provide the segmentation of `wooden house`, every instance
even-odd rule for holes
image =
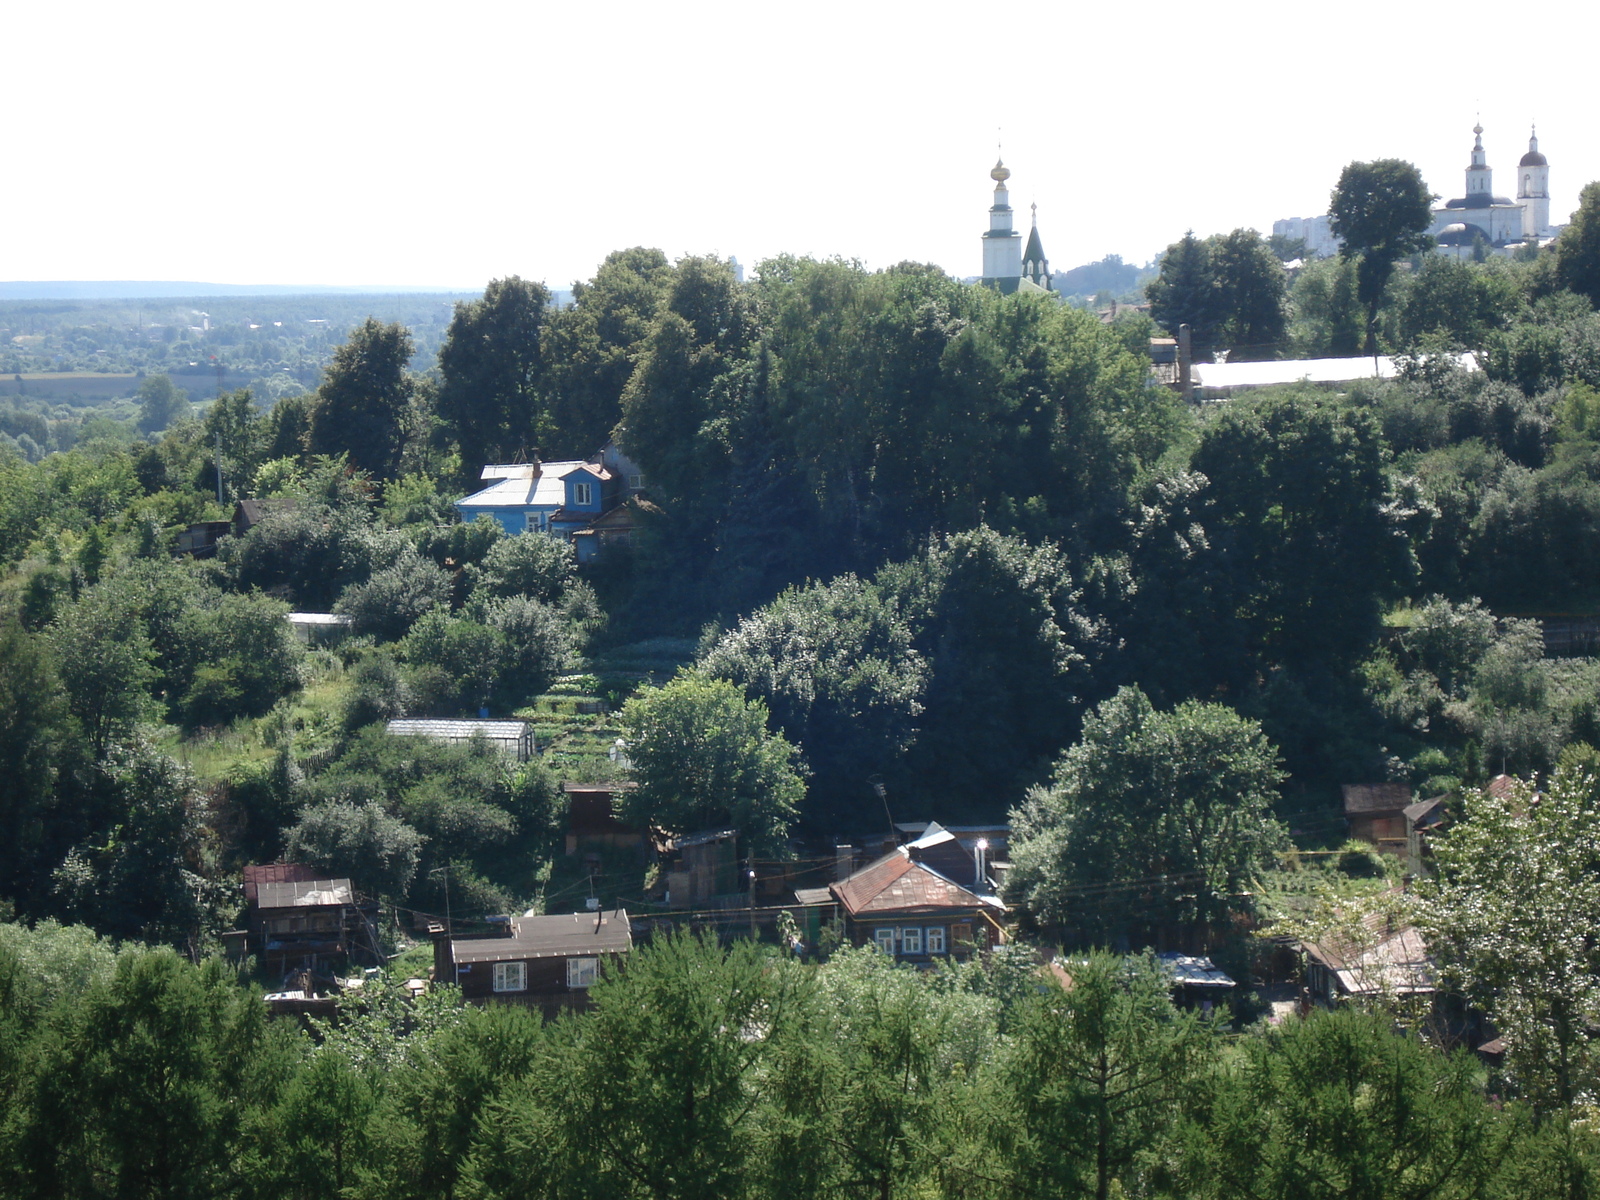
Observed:
[[[938,834],[901,846],[846,878],[822,888],[796,890],[797,900],[808,906],[832,906],[843,922],[847,939],[854,945],[872,944],[902,961],[925,964],[946,956],[964,960],[972,954],[1004,943],[1005,905],[987,892],[986,881],[973,858],[965,854],[956,839]],[[965,883],[951,876],[965,876]]]
[[[626,910],[586,912],[563,915],[525,916],[504,921],[497,930],[486,934],[436,938],[434,981],[457,983],[467,1001],[479,1004],[493,1002],[526,1004],[552,1016],[564,1009],[588,1007],[588,989],[597,981],[606,963],[614,963],[632,950],[631,924]]]
[[[1435,966],[1421,933],[1410,923],[1397,922],[1382,914],[1372,914],[1363,920],[1358,933],[1331,936],[1318,943],[1305,943],[1306,984],[1313,1000],[1331,1008],[1343,1000],[1378,997],[1434,996],[1438,990]]]
[[[677,909],[694,908],[710,904],[715,897],[743,894],[745,890],[738,851],[738,831],[734,829],[700,831],[675,840],[669,849],[670,859],[665,872],[668,904]]]
[[[318,878],[315,869],[301,864],[273,864],[245,867],[245,891],[247,907],[247,946],[260,956],[268,974],[305,971],[314,975],[329,974],[353,961],[381,962],[375,925],[377,904],[357,898],[349,878]]]

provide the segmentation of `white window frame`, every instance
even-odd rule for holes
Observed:
[[[878,948],[891,956],[895,954],[896,948],[896,930],[892,927],[879,927],[874,932],[874,941]]]
[[[495,993],[523,992],[527,990],[527,964],[523,962],[497,962],[492,964],[492,988]]]
[[[926,953],[930,955],[942,955],[946,953],[945,927],[927,927],[925,933]]]
[[[578,957],[567,959],[567,985],[569,989],[576,990],[587,989],[598,981],[599,967],[599,957]]]
[[[901,930],[901,949],[903,954],[910,955],[921,955],[923,951],[923,930],[919,927],[906,927]]]
[[[586,481],[579,481],[573,483],[573,503],[575,507],[582,507],[589,506],[592,502],[592,484]]]

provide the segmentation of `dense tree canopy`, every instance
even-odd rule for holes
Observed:
[[[1329,201],[1332,231],[1342,242],[1341,255],[1357,259],[1357,297],[1368,309],[1365,353],[1377,354],[1377,312],[1395,265],[1413,253],[1430,248],[1427,231],[1431,222],[1433,196],[1415,166],[1398,159],[1382,159],[1369,162],[1352,162],[1344,168]]]

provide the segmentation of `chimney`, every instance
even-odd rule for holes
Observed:
[[[981,891],[987,887],[986,856],[989,845],[987,838],[979,838],[975,844],[974,852],[975,862],[975,871],[974,888]]]
[[[855,849],[851,844],[835,845],[835,857],[834,880],[836,882],[846,879],[854,872],[854,859]]]

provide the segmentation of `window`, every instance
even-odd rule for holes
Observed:
[[[493,976],[492,985],[494,993],[526,991],[526,962],[503,962],[493,964]]]
[[[598,958],[594,957],[584,957],[567,959],[567,982],[569,989],[584,989],[590,987],[597,981],[598,967]]]
[[[972,942],[972,925],[964,923],[954,925],[951,929],[952,940],[958,945]]]
[[[589,506],[592,502],[592,485],[587,482],[575,482],[573,486],[573,506]]]
[[[930,927],[925,931],[926,941],[926,950],[929,955],[945,954],[945,929],[941,927]]]
[[[878,948],[887,954],[893,955],[895,951],[895,932],[894,928],[880,927],[874,931],[874,937]]]
[[[922,932],[921,928],[908,927],[901,930],[902,953],[910,955],[920,955],[922,951]]]

